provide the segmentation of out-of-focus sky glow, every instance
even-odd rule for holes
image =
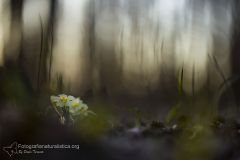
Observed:
[[[55,32],[56,36],[55,37],[55,41],[53,53],[53,75],[52,73],[53,79],[57,74],[61,73],[66,83],[71,83],[75,84],[75,89],[77,85],[81,85],[81,81],[84,74],[83,69],[84,71],[84,65],[86,65],[86,60],[84,50],[87,46],[86,46],[84,41],[85,29],[85,7],[88,0],[70,0],[72,1],[64,0],[59,0],[59,9],[58,13],[59,15],[57,24]]]
[[[183,0],[176,1],[174,0],[161,0],[155,1],[151,6],[132,5],[127,1],[117,1],[112,6],[110,1],[106,0],[101,2],[105,4],[103,8],[100,2],[96,2],[97,13],[95,30],[97,47],[95,54],[102,58],[96,59],[100,61],[112,56],[117,57],[117,63],[122,66],[123,74],[123,82],[126,88],[137,93],[145,92],[145,88],[156,88],[159,84],[159,80],[163,78],[159,69],[162,68],[166,70],[175,66],[176,72],[183,66],[185,71],[184,82],[184,88],[186,92],[191,93],[192,91],[193,71],[195,75],[194,79],[196,85],[195,90],[199,90],[206,82],[210,62],[209,58],[218,47],[224,50],[224,61],[221,65],[225,69],[224,71],[228,76],[228,62],[229,44],[231,21],[229,17],[231,11],[224,3],[218,4],[219,9],[214,8],[215,3],[207,2],[198,2]],[[59,18],[57,33],[57,43],[55,47],[56,60],[57,68],[61,70],[68,79],[79,79],[82,75],[79,71],[84,63],[84,56],[80,56],[87,47],[83,45],[84,19],[84,7],[88,1],[67,1],[61,0],[62,12]],[[108,48],[107,50],[112,53],[101,52],[100,47]],[[223,42],[221,46],[214,46],[219,41]],[[215,19],[220,12],[222,19]],[[221,57],[216,56],[220,63],[222,62]]]
[[[159,78],[164,78],[158,68],[163,68],[167,73],[169,68],[175,67],[176,72],[183,67],[184,69],[184,90],[190,94],[192,91],[193,72],[195,76],[194,81],[196,81],[195,91],[199,90],[206,82],[207,75],[211,75],[209,68],[213,68],[212,61],[209,57],[213,54],[216,56],[226,75],[229,76],[229,49],[231,30],[231,9],[228,4],[222,2],[218,4],[218,8],[213,7],[217,4],[211,1],[199,2],[183,0],[178,1],[172,0],[158,0],[146,10],[147,6],[138,6],[137,11],[132,13],[137,13],[137,15],[131,15],[126,7],[119,5],[118,10],[105,9],[98,14],[96,32],[100,42],[98,42],[111,47],[115,46],[115,52],[123,68],[123,72],[126,85],[126,88],[131,88],[138,93],[142,91],[148,86],[155,88],[159,83]],[[222,81],[219,76],[215,82]],[[120,3],[128,6],[127,1]],[[130,10],[135,9],[130,6]],[[220,14],[222,18],[217,18]],[[219,51],[223,53],[219,56]],[[221,46],[217,45],[220,41]],[[142,81],[135,81],[140,79]]]
[[[210,82],[214,87],[223,81],[214,68],[211,57],[215,56],[226,77],[231,74],[229,64],[230,58],[230,46],[232,17],[231,2],[225,1],[216,2],[208,0],[203,1],[187,0],[136,0],[134,1],[124,0],[57,0],[56,18],[54,31],[53,58],[51,79],[54,80],[58,74],[62,74],[65,85],[72,84],[71,90],[75,88],[80,89],[88,84],[94,84],[91,80],[101,81],[105,81],[114,85],[119,82],[109,80],[117,77],[123,87],[134,94],[143,94],[150,90],[155,90],[161,83],[159,82],[171,73],[175,74],[177,79],[180,68],[184,67],[184,90],[188,93],[192,92],[192,83],[194,80],[195,86],[195,92],[202,88],[206,82],[207,78],[215,78],[214,82]],[[23,7],[23,32],[25,52],[28,52],[29,56],[36,54],[34,50],[39,49],[38,41],[32,37],[40,36],[41,29],[40,24],[40,18],[41,16],[45,33],[47,26],[49,17],[50,1],[46,0],[25,0]],[[2,0],[0,3],[0,65],[3,64],[3,53],[4,45],[8,40],[10,16],[8,6],[9,0]],[[94,14],[94,27],[89,25],[91,21],[90,12]],[[94,39],[94,46],[89,46],[89,39]],[[94,47],[94,53],[90,56],[90,49]],[[92,66],[94,74],[90,73],[89,66]],[[121,68],[118,71],[113,68]]]

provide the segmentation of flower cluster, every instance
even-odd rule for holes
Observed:
[[[62,94],[61,94],[57,96],[51,96],[50,98],[51,102],[54,106],[56,110],[61,117],[63,115],[60,113],[64,113],[64,111],[70,114],[70,116],[78,116],[76,115],[88,116],[89,113],[93,113],[94,114],[93,112],[88,110],[88,106],[82,102],[83,101],[78,98],[76,98],[73,96]]]

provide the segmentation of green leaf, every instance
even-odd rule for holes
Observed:
[[[180,104],[175,105],[177,106],[171,107],[173,108],[169,111],[165,120],[166,123],[168,124],[176,117],[178,110],[179,112]]]
[[[182,96],[183,92],[183,74],[184,72],[183,67],[182,67],[180,75],[177,77],[179,77],[178,80],[178,95],[181,96]]]

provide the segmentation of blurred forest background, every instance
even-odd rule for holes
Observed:
[[[76,152],[81,157],[88,157],[108,159],[112,156],[116,159],[153,159],[174,159],[168,156],[178,159],[211,159],[212,154],[219,159],[239,159],[239,148],[240,118],[239,114],[240,92],[240,0],[234,0],[65,0],[0,0],[0,144],[6,146],[14,140],[25,143],[81,143],[80,151]],[[50,95],[57,95],[62,93],[81,98],[96,115],[85,121],[80,121],[73,127],[59,125],[59,118],[50,104]],[[60,159],[65,159],[76,156],[65,151],[48,153]],[[99,143],[91,139],[102,135],[110,130],[118,135],[113,138],[109,136]],[[172,119],[175,115],[179,121],[174,125],[166,123],[165,119]],[[139,138],[139,135],[157,135],[159,138]],[[177,135],[178,129],[182,124],[183,134]],[[155,123],[142,123],[141,119],[148,120]],[[224,118],[231,119],[229,123],[224,124]],[[177,117],[178,112],[188,116]],[[218,130],[212,129],[212,121]],[[138,141],[132,137],[132,133],[138,137]],[[109,156],[108,158],[103,157],[103,153]],[[219,112],[223,118],[219,118]],[[158,122],[163,120],[165,124]]]
[[[154,0],[43,0],[0,0],[0,47],[1,83],[1,98],[3,102],[8,97],[25,95],[15,76],[8,71],[17,71],[19,77],[24,83],[30,93],[58,93],[62,92],[88,98],[99,96],[117,100],[122,103],[127,103],[134,99],[136,101],[147,99],[153,101],[172,103],[177,99],[177,92],[179,73],[183,69],[183,90],[185,94],[191,96],[200,93],[208,93],[207,97],[216,91],[229,79],[235,79],[232,89],[234,96],[230,95],[230,101],[237,100],[240,84],[236,79],[240,72],[239,59],[240,33],[239,29],[240,21],[240,4],[238,0]],[[141,101],[140,104],[147,105]]]

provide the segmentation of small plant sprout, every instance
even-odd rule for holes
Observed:
[[[90,114],[96,114],[88,109],[88,107],[85,103],[84,105],[83,101],[79,99],[81,98],[76,98],[73,96],[62,94],[61,94],[57,96],[51,96],[50,99],[53,107],[59,116],[60,118],[61,123],[64,124],[70,120],[72,120],[73,123],[74,121],[74,119],[78,117],[82,118],[87,116]]]

